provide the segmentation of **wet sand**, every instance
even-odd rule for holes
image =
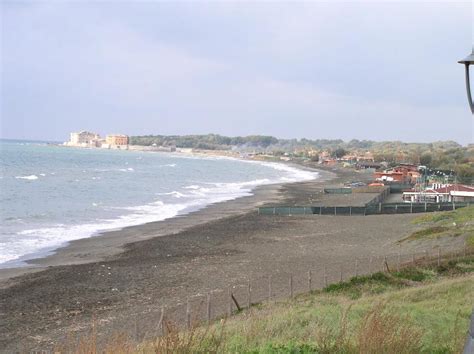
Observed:
[[[93,319],[99,324],[99,336],[118,330],[130,331],[137,318],[156,317],[162,305],[171,306],[185,302],[187,297],[246,283],[250,277],[256,290],[267,275],[306,274],[307,269],[314,269],[315,279],[322,279],[322,269],[326,266],[328,276],[334,279],[339,274],[341,262],[350,271],[355,258],[367,258],[373,255],[392,254],[400,250],[397,241],[409,235],[416,227],[409,222],[416,216],[410,215],[355,216],[351,217],[316,216],[283,217],[258,215],[255,208],[263,204],[306,205],[311,204],[362,205],[374,196],[369,194],[355,194],[328,197],[322,193],[322,187],[339,185],[345,181],[362,180],[370,176],[342,169],[321,171],[319,179],[307,182],[259,187],[252,196],[214,205],[183,217],[131,227],[92,238],[75,241],[52,256],[33,261],[42,266],[36,272],[25,272],[21,270],[1,271],[3,279],[0,283],[0,348],[6,348],[5,352],[30,349],[49,349],[69,335],[75,336],[89,330]],[[418,243],[403,243],[402,252],[422,251],[431,244]],[[295,279],[296,286],[304,280]],[[361,273],[366,265],[361,265]]]

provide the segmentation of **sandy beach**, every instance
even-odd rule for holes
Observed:
[[[336,278],[340,271],[340,264],[347,264],[347,271],[351,270],[354,259],[393,254],[398,251],[405,253],[425,250],[433,245],[421,242],[405,243],[400,247],[397,242],[417,228],[409,222],[416,216],[406,215],[356,216],[352,217],[316,216],[283,217],[258,215],[255,207],[266,204],[299,205],[362,205],[372,198],[372,194],[357,194],[333,196],[329,199],[321,190],[327,186],[340,186],[344,181],[370,179],[368,173],[342,169],[324,169],[316,180],[291,184],[269,185],[256,188],[253,195],[214,205],[181,217],[127,228],[72,242],[49,257],[32,261],[36,266],[32,268],[0,270],[0,346],[6,352],[34,349],[49,349],[69,337],[87,333],[93,321],[97,321],[99,337],[118,331],[130,332],[140,317],[143,328],[147,316],[155,321],[161,307],[183,303],[191,296],[224,289],[235,284],[244,284],[250,279],[255,282],[255,289],[267,275],[305,274],[308,269],[313,269],[315,279],[321,279],[324,266],[329,277]],[[368,271],[366,264],[361,263],[360,272]],[[449,247],[458,247],[454,241]],[[294,279],[297,284],[303,279]]]

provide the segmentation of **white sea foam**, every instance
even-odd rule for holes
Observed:
[[[17,176],[14,178],[18,179],[31,180],[37,180],[39,177],[35,175],[30,175],[26,176]]]
[[[197,189],[201,188],[197,185],[190,185],[183,188],[187,189]]]
[[[102,232],[166,219],[200,209],[211,204],[230,200],[245,196],[251,195],[253,188],[260,185],[282,182],[302,181],[316,178],[317,173],[298,169],[294,167],[277,163],[247,161],[245,162],[260,164],[284,172],[284,175],[274,179],[262,178],[251,181],[223,183],[196,182],[195,184],[185,186],[178,190],[155,194],[159,196],[171,196],[175,198],[177,203],[165,202],[158,200],[145,205],[112,208],[123,210],[120,216],[108,219],[100,219],[94,222],[77,225],[71,225],[57,224],[46,227],[34,228],[19,232],[7,242],[0,243],[0,263],[10,262],[1,266],[17,265],[16,261],[32,254],[47,253],[73,240],[90,237]],[[33,180],[39,178],[35,175],[16,177],[21,179]],[[119,171],[132,172],[134,168],[126,168]],[[92,202],[92,207],[100,207],[99,203]]]
[[[187,195],[177,191],[171,191],[173,192],[161,193],[156,193],[156,195],[169,195],[173,196],[177,198],[181,198],[189,196]]]

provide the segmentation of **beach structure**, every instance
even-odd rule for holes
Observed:
[[[474,202],[474,186],[469,186],[458,184],[434,184],[429,188],[422,190],[411,189],[403,192],[403,200],[410,203],[419,202],[439,203],[446,202]]]
[[[127,135],[119,134],[110,134],[106,136],[106,141],[104,142],[110,146],[124,146],[128,145],[129,141],[129,137]]]
[[[78,132],[74,132],[70,133],[70,141],[66,143],[67,145],[78,146],[97,146],[98,142],[102,139],[100,139],[100,135],[96,133],[87,131],[82,131]]]

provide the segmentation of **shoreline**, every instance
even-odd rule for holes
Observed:
[[[195,156],[205,158],[217,157],[238,160],[245,162],[279,164],[300,170],[318,173],[317,177],[308,181],[280,182],[258,185],[250,190],[251,194],[220,202],[208,204],[194,211],[176,215],[167,219],[128,226],[122,228],[102,231],[85,238],[76,239],[63,244],[43,255],[21,261],[24,265],[5,268],[0,268],[0,288],[4,287],[2,283],[12,278],[25,274],[42,271],[50,267],[90,263],[97,262],[116,256],[125,251],[126,246],[131,243],[171,234],[176,234],[188,228],[224,218],[248,212],[263,204],[279,201],[278,193],[281,188],[287,185],[315,181],[325,181],[335,177],[335,174],[324,170],[293,163],[247,160],[234,157],[187,153],[183,153],[184,156]],[[161,230],[153,235],[145,236],[141,229],[151,227]]]
[[[213,205],[185,216],[128,228],[97,237],[80,240],[57,254],[55,264],[52,258],[45,259],[41,269],[0,281],[0,316],[0,346],[11,352],[54,348],[56,344],[64,343],[65,337],[78,338],[88,334],[92,323],[97,323],[98,338],[106,338],[115,333],[129,333],[140,318],[140,328],[154,328],[161,308],[177,308],[189,299],[211,292],[217,294],[233,285],[246,284],[250,278],[256,291],[263,291],[269,274],[285,281],[280,286],[286,287],[288,274],[305,275],[309,268],[313,270],[314,279],[322,280],[324,268],[331,279],[339,277],[339,264],[345,263],[348,269],[352,267],[354,259],[367,259],[374,255],[381,257],[403,253],[422,252],[437,242],[446,250],[459,248],[462,240],[416,241],[401,244],[397,242],[414,232],[418,227],[410,222],[419,215],[406,214],[344,217],[324,216],[313,217],[297,216],[260,216],[254,209],[255,205],[278,202],[293,205],[308,203],[327,205],[328,202],[362,205],[372,198],[374,194],[329,195],[323,193],[323,188],[337,186],[348,180],[370,178],[369,174],[341,168],[320,168],[320,178],[310,181],[263,186],[254,190],[253,195]],[[223,311],[227,304],[221,301],[215,304],[215,311]],[[360,272],[369,271],[360,265]],[[307,167],[319,167],[308,162]],[[60,265],[67,259],[70,264]]]

